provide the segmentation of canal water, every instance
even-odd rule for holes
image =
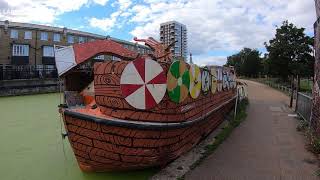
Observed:
[[[67,139],[62,140],[61,135],[61,126],[57,106],[59,103],[59,94],[44,94],[37,95],[10,97],[4,97],[0,98],[0,179],[7,180],[99,180],[140,179],[148,179],[156,170],[151,170],[124,172],[102,173],[84,173],[80,171]]]

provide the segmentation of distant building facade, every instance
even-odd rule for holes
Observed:
[[[50,69],[55,70],[54,49],[54,45],[67,46],[76,43],[82,43],[92,41],[99,39],[105,39],[107,38],[115,41],[121,44],[126,48],[137,52],[141,54],[146,54],[151,52],[151,48],[139,44],[110,37],[64,28],[24,23],[4,21],[0,21],[0,79],[6,75],[5,73],[11,71],[14,69],[24,70],[37,69]],[[112,56],[101,55],[94,58],[98,60],[114,59],[116,58]]]
[[[180,56],[184,58],[186,61],[187,57],[187,47],[188,49],[187,42],[187,29],[185,25],[175,21],[170,21],[168,22],[162,23],[160,26],[160,39],[161,43],[166,44],[164,45],[169,45],[174,42],[175,42],[175,44],[170,50],[173,54],[173,55],[178,57]]]

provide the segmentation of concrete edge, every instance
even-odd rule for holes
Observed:
[[[178,158],[169,164],[164,168],[156,174],[149,179],[154,180],[175,180],[182,177],[190,171],[190,167],[202,157],[206,150],[205,149],[206,146],[213,143],[215,141],[215,137],[220,133],[225,126],[229,123],[227,119],[225,119],[220,125],[203,140],[189,151],[183,154]]]

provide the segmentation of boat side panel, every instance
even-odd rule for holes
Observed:
[[[80,167],[84,171],[106,171],[119,170],[138,169],[155,166],[162,166],[175,159],[183,153],[189,150],[200,141],[200,139],[206,136],[222,122],[226,115],[232,108],[234,101],[232,101],[211,114],[204,120],[198,122],[191,126],[174,129],[164,130],[143,130],[119,127],[112,126],[91,121],[87,121],[65,115],[64,117],[65,123],[68,133],[68,137]]]
[[[196,99],[189,97],[183,102],[179,104],[172,102],[166,94],[162,101],[154,108],[150,110],[140,111],[130,106],[122,96],[120,88],[120,80],[121,74],[127,63],[122,61],[118,62],[114,61],[108,61],[104,63],[95,63],[95,99],[101,110],[106,115],[127,120],[157,122],[176,122],[187,121],[201,116],[220,104],[229,100],[235,96],[235,88],[228,91],[222,91],[215,94],[210,93],[206,95],[202,94]],[[168,64],[161,64],[166,72],[168,68]]]

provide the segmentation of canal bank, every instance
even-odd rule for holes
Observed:
[[[25,79],[21,80],[17,79],[18,80],[4,80],[0,81],[0,97],[7,96],[27,95],[48,93],[59,92],[60,87],[58,79]]]
[[[0,130],[0,169],[1,179],[24,179],[41,180],[45,179],[50,180],[70,180],[72,179],[83,180],[140,179],[146,179],[156,172],[156,170],[149,170],[125,172],[101,173],[82,173],[79,169],[67,139],[62,141],[61,138],[61,126],[57,106],[59,103],[59,93],[45,94],[24,96],[12,97],[0,97],[0,119],[1,123]]]

